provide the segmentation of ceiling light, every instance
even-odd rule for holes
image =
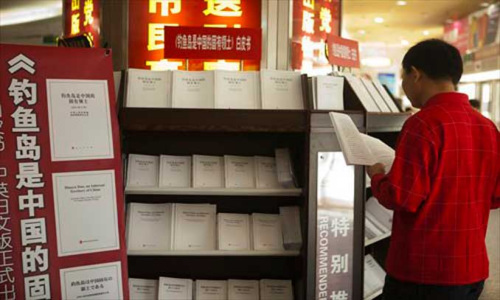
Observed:
[[[408,3],[405,1],[397,1],[397,3],[395,3],[399,6],[404,6]]]
[[[362,35],[366,34],[366,31],[364,30],[359,30],[358,33]]]
[[[63,15],[62,14],[62,1],[60,1],[51,5],[41,6],[32,6],[12,9],[4,10],[0,11],[0,26],[12,25],[25,23],[47,19]]]
[[[403,46],[408,46],[410,44],[408,40],[403,39],[402,38],[401,43]]]
[[[431,33],[427,30],[424,30],[423,33],[424,36],[427,36]]]
[[[376,17],[375,19],[374,17],[374,22],[380,24],[384,22],[384,18],[380,17]]]
[[[370,58],[365,58],[361,59],[361,64],[366,67],[378,68],[383,67],[388,67],[390,66],[392,62],[391,59],[390,59],[386,57],[368,57]]]
[[[480,5],[480,6],[485,8],[489,6],[491,4],[488,2],[482,2]]]

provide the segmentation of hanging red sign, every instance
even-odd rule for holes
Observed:
[[[357,68],[361,67],[360,66],[359,45],[357,41],[345,39],[340,37],[335,36],[331,36],[327,42],[328,44],[328,51],[327,55],[330,64],[343,67]]]
[[[260,29],[238,28],[217,28],[195,27],[165,27],[165,43],[164,57],[167,59],[171,58],[188,59],[225,59],[248,60],[261,60],[261,39],[262,35]]]

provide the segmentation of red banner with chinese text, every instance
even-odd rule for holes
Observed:
[[[104,49],[83,49],[6,45],[0,44],[0,282],[0,299],[128,299],[128,294],[124,210],[119,132],[115,104],[111,54]]]
[[[333,36],[327,41],[328,45],[328,59],[330,64],[343,67],[358,68],[360,67],[359,46],[357,41],[342,38],[337,36]]]
[[[100,11],[99,0],[64,0],[63,8],[64,8],[63,16],[64,20],[64,37],[72,37],[86,34],[90,40],[93,47],[100,47]]]

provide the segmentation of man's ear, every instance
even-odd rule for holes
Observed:
[[[423,75],[422,72],[413,66],[411,66],[411,75],[414,82],[417,82],[421,80]]]

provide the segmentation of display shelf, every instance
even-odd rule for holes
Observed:
[[[383,288],[380,289],[368,296],[363,299],[365,300],[372,300],[381,295],[383,291]]]
[[[122,130],[131,131],[156,131],[195,132],[288,132],[303,133],[308,131],[307,112],[303,110],[272,110],[210,109],[182,109],[160,108],[122,108],[120,115],[120,122]]]
[[[303,191],[300,189],[239,189],[217,188],[167,188],[145,187],[126,187],[125,194],[130,195],[189,195],[212,196],[281,196],[285,197],[292,196],[301,196]]]
[[[366,247],[391,236],[392,233],[390,231],[388,232],[383,234],[372,239],[365,241],[365,247]]]
[[[410,113],[385,113],[381,112],[379,113],[374,113],[368,112],[366,115],[366,127],[368,133],[373,132],[399,132],[405,122],[412,114]]]
[[[310,119],[311,119],[311,127],[314,132],[335,132],[333,127],[332,122],[328,113],[332,111],[321,110],[319,111],[312,111]],[[339,113],[343,113],[348,115],[353,121],[360,132],[365,132],[365,128],[364,111],[338,111]]]
[[[225,251],[221,250],[205,251],[156,251],[147,250],[143,251],[128,251],[128,256],[216,256],[220,257],[229,256],[259,256],[261,257],[266,256],[291,257],[300,255],[300,251],[287,250],[283,251]]]

